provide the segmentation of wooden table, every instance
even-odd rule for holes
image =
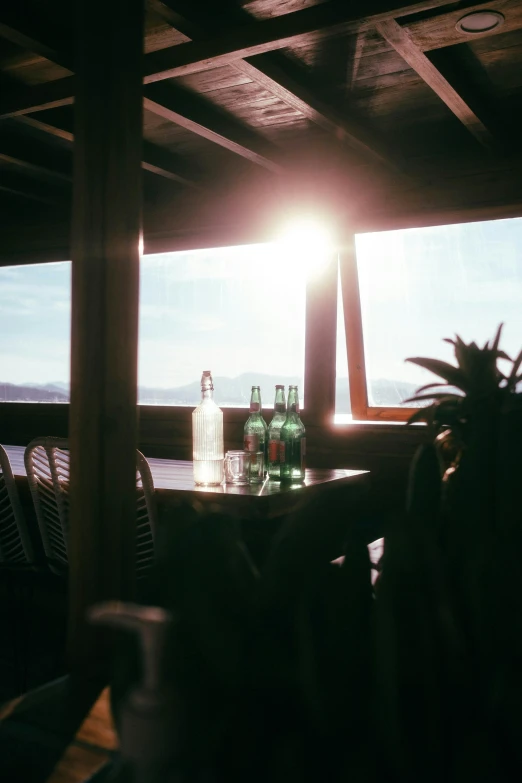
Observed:
[[[351,495],[369,487],[370,471],[341,469],[307,469],[304,484],[282,484],[278,482],[266,480],[263,484],[243,486],[223,485],[216,487],[199,487],[194,484],[192,462],[166,459],[147,458],[150,466],[159,505],[174,505],[199,500],[204,503],[211,503],[217,510],[246,519],[271,519],[287,515],[295,510],[300,505],[323,493],[342,488]],[[18,482],[26,482],[26,474],[23,457],[25,448],[16,446],[5,446],[11,463],[14,475]]]

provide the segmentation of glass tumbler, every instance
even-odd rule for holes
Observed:
[[[224,463],[225,479],[226,484],[241,485],[248,485],[250,482],[250,467],[252,454],[249,451],[235,450],[226,452]]]
[[[249,473],[250,477],[250,483],[255,484],[264,482],[264,451],[258,451],[256,452],[250,452],[251,459],[250,464],[250,469]]]

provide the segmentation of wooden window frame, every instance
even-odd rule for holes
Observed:
[[[404,406],[369,406],[368,396],[361,303],[355,240],[355,232],[346,236],[339,253],[339,265],[344,315],[351,408],[353,422],[384,422],[393,423],[406,422],[417,408]],[[493,208],[478,208],[432,215],[419,218],[393,222],[385,226],[370,226],[357,232],[372,231],[387,231],[414,228],[426,228],[431,226],[456,225],[472,222],[484,222],[505,219],[522,218],[522,204]]]
[[[305,389],[304,421],[308,425],[341,433],[358,424],[389,424],[406,422],[415,409],[410,407],[377,407],[368,405],[368,397],[362,316],[354,232],[345,235],[337,251],[333,253],[319,275],[315,275],[307,284],[306,293],[304,383]],[[522,217],[522,204],[513,204],[495,208],[485,207],[448,212],[404,216],[386,221],[380,220],[355,227],[358,233],[417,228]],[[335,424],[336,353],[338,278],[340,282],[343,306],[352,422],[345,424]],[[148,241],[147,254],[180,252],[206,248],[262,243],[262,237],[253,240],[244,235],[237,237],[230,235],[211,238],[198,234],[180,242],[173,237],[163,237],[155,242]],[[150,409],[152,418],[167,419],[185,431],[190,426],[191,406],[153,406],[139,405],[139,409]],[[246,406],[242,408],[222,407],[225,422],[237,436],[239,426],[245,419]],[[0,401],[0,418],[16,403]],[[23,403],[26,410],[46,403]],[[53,257],[40,261],[65,260]],[[22,263],[36,263],[33,257]],[[268,410],[272,400],[264,399]]]

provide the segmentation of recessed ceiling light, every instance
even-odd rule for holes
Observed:
[[[463,33],[471,35],[485,33],[493,30],[502,25],[505,20],[504,15],[498,11],[484,10],[470,13],[462,17],[456,24],[456,29]]]

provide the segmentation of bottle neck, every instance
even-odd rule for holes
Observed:
[[[275,413],[285,413],[286,409],[284,389],[279,387],[276,391],[274,405],[274,409]]]
[[[201,400],[213,400],[213,385],[212,376],[204,374],[201,379]]]
[[[253,389],[252,391],[250,405],[250,414],[260,414],[262,409],[261,400],[260,389]]]
[[[292,389],[289,394],[288,401],[287,414],[294,414],[299,415],[299,398],[296,390]]]

